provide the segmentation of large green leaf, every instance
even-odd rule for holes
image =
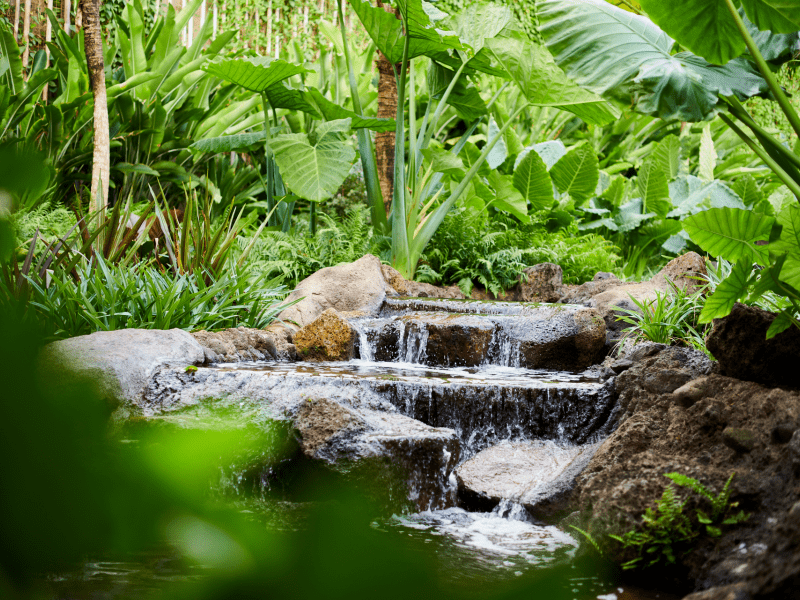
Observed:
[[[746,174],[737,179],[731,186],[732,191],[739,196],[746,207],[752,208],[763,199],[763,194],[759,188],[755,179],[752,175]]]
[[[460,117],[466,121],[471,122],[488,113],[486,105],[475,86],[468,82],[463,75],[456,82],[448,96],[447,103],[454,108]],[[450,84],[455,73],[450,69],[432,60],[427,75],[428,88],[432,97],[439,100]]]
[[[281,81],[270,86],[265,91],[269,103],[272,107],[305,112],[317,118],[323,117],[320,112],[309,99],[308,94],[305,90],[296,89],[288,87],[285,81]]]
[[[530,204],[533,210],[540,210],[552,206],[554,199],[552,182],[548,174],[546,165],[537,152],[529,152],[520,162],[513,172],[513,183],[515,187]]]
[[[762,0],[762,3],[772,8],[790,22],[794,24],[796,28],[800,29],[800,0]],[[778,31],[778,29],[773,29],[773,31]],[[781,32],[786,32],[782,30]]]
[[[740,58],[720,68],[686,51],[672,56],[673,40],[647,18],[629,13],[600,0],[547,0],[537,7],[541,33],[556,61],[574,81],[596,93],[615,99],[627,105],[634,105],[637,111],[671,120],[699,121],[713,117],[719,102],[718,95],[735,95],[741,99],[767,90],[766,84],[749,64]]]
[[[262,145],[265,137],[264,131],[258,131],[260,132],[246,133],[202,139],[191,144],[190,148],[199,152],[214,153],[222,153],[236,151],[245,151],[254,149],[258,145]]]
[[[670,197],[675,208],[666,216],[671,217],[678,217],[699,212],[709,208],[730,208],[745,209],[745,205],[737,194],[721,181],[717,180],[706,182],[694,176],[680,176],[669,184]]]
[[[224,80],[238,85],[253,92],[260,93],[276,83],[295,75],[308,72],[303,66],[290,63],[282,59],[275,59],[267,57],[236,57],[208,63],[203,67],[205,71]]]
[[[736,26],[735,22],[726,5],[725,0],[671,0],[667,2],[660,0],[640,0],[641,5],[654,23],[689,50],[715,64],[722,65],[746,51],[745,43]]]
[[[394,119],[390,119],[363,117],[332,102],[323,96],[321,92],[315,88],[309,88],[308,94],[324,118],[329,121],[349,119],[351,128],[356,129],[364,128],[379,132],[393,131],[396,127]]]
[[[462,47],[454,32],[444,31],[437,27],[437,22],[447,15],[422,0],[402,0],[398,2],[401,13],[408,19],[409,58],[445,51]],[[370,0],[354,0],[350,4],[375,44],[392,63],[402,62],[405,37],[402,22],[392,13],[387,12],[381,7],[373,6]]]
[[[680,140],[678,136],[674,135],[667,135],[656,147],[652,155],[653,160],[659,162],[669,182],[678,176],[680,165]]]
[[[746,294],[752,269],[750,261],[742,260],[735,264],[728,277],[721,281],[712,295],[708,297],[699,317],[699,323],[710,323],[713,319],[727,316],[731,311],[735,303]]]
[[[496,171],[493,171],[489,178],[489,182],[497,193],[492,203],[495,208],[509,212],[519,220],[526,223],[529,221],[527,200],[522,195],[514,185],[510,176],[500,174]]]
[[[342,121],[332,121],[319,124],[315,132],[317,137],[315,143],[311,142],[306,134],[285,134],[277,136],[270,143],[283,180],[287,187],[296,195],[311,201],[321,201],[331,197],[341,186],[349,172],[356,155],[354,150],[343,138],[342,133],[349,131],[351,126],[348,118]]]
[[[787,253],[800,255],[800,206],[796,203],[790,203],[778,214],[778,222],[782,227],[780,238],[769,246],[770,252],[777,253]]]
[[[780,272],[780,280],[790,285],[796,289],[800,289],[800,254],[793,254],[788,256],[784,265]]]
[[[669,188],[666,174],[660,161],[651,159],[644,163],[637,173],[637,185],[638,191],[643,201],[643,212],[652,211],[662,217],[666,216],[672,207],[669,197]]]
[[[713,208],[688,217],[683,220],[684,228],[695,243],[714,257],[719,257],[732,262],[744,261],[767,265],[769,257],[766,245],[756,245],[756,242],[768,240],[775,219],[760,213],[755,213],[748,210],[727,208]]]
[[[714,180],[714,170],[716,166],[717,154],[714,145],[710,130],[710,125],[706,125],[702,131],[699,153],[699,163],[698,176],[702,179],[708,181]]]
[[[23,89],[22,62],[18,45],[11,31],[4,26],[0,24],[0,81],[11,89],[12,96],[18,93]]]
[[[740,0],[742,7],[748,18],[760,31],[769,31],[780,34],[787,34],[795,32],[798,28],[799,24],[794,23],[775,8],[762,0]],[[797,10],[800,11],[800,5]]]
[[[568,194],[578,202],[586,201],[593,196],[599,179],[599,164],[594,149],[588,144],[581,144],[571,150],[556,163],[550,171],[551,179],[560,193]]]
[[[503,68],[507,74],[518,86],[530,103],[539,106],[552,106],[571,112],[590,124],[608,124],[619,116],[619,111],[594,93],[582,88],[565,75],[544,47],[531,41],[524,32],[511,30],[498,37],[485,40],[486,46],[496,64]]]

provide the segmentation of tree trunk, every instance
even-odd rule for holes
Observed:
[[[394,161],[395,143],[395,131],[377,132],[375,139],[378,177],[387,217],[391,209],[393,193],[395,159]],[[397,115],[398,90],[395,75],[395,68],[399,72],[401,65],[393,65],[382,52],[378,51],[377,67],[379,72],[377,118],[395,119]],[[384,4],[382,0],[378,0],[378,5],[388,12],[394,12],[399,19],[398,13],[388,4]]]
[[[30,24],[31,0],[25,0],[25,5],[23,21],[23,33],[22,42],[24,45],[24,49],[22,58],[23,70],[23,75],[27,80],[27,73],[26,69],[28,65],[29,57],[29,46]]]
[[[20,5],[21,4],[20,0],[16,0],[15,4],[14,23],[13,34],[14,32],[14,39],[19,42],[19,27]]]
[[[80,6],[83,14],[84,36],[84,45],[94,102],[94,141],[91,186],[90,210],[104,213],[108,198],[110,165],[110,148],[108,112],[99,8],[101,0],[80,0]]]

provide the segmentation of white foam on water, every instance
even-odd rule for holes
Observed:
[[[460,547],[475,551],[484,558],[494,559],[499,568],[509,568],[509,557],[531,564],[544,564],[552,561],[556,555],[572,556],[579,545],[574,539],[556,527],[539,525],[529,522],[514,506],[504,510],[488,513],[469,512],[460,508],[421,512],[413,515],[393,516],[391,524],[449,537]],[[516,567],[519,562],[511,562]]]

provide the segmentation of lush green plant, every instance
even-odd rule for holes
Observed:
[[[624,313],[616,319],[632,325],[626,332],[622,342],[644,340],[670,345],[683,344],[708,353],[705,344],[705,338],[710,326],[704,327],[697,323],[704,304],[705,289],[699,288],[689,292],[669,282],[672,290],[665,292],[656,292],[655,300],[639,300],[629,297],[639,310],[619,308],[618,312]]]
[[[742,512],[731,514],[732,509],[736,508],[739,504],[730,502],[730,486],[735,473],[730,476],[720,493],[715,495],[697,480],[682,474],[672,473],[664,475],[674,482],[666,487],[655,509],[648,508],[642,517],[642,527],[625,533],[621,536],[611,535],[611,538],[623,544],[623,548],[636,550],[638,556],[622,565],[624,569],[649,568],[654,566],[675,564],[680,556],[691,550],[691,543],[703,533],[711,537],[719,537],[722,533],[721,526],[734,525],[745,521],[749,516]],[[680,501],[676,491],[675,485],[689,488],[710,504],[710,512],[697,510],[697,524],[683,511],[688,500]]]
[[[592,278],[596,272],[614,270],[619,259],[612,244],[595,234],[579,234],[574,224],[565,229],[552,232],[547,230],[544,223],[535,220],[522,224],[500,214],[489,220],[482,213],[466,209],[456,209],[448,215],[432,240],[418,270],[418,279],[432,283],[457,284],[466,295],[470,294],[474,284],[479,284],[492,294],[497,295],[514,285],[525,268],[543,262],[552,262],[562,266],[565,283],[581,283]]]
[[[216,279],[193,273],[175,275],[140,262],[125,266],[117,266],[106,262],[100,254],[93,258],[83,261],[74,268],[75,280],[61,271],[49,277],[28,275],[25,279],[29,289],[29,309],[49,337],[61,338],[131,327],[146,329],[160,329],[211,330],[241,326],[262,328],[269,324],[284,307],[279,304],[285,293],[284,288],[252,281],[247,270],[232,268]],[[16,304],[15,293],[5,278],[0,278],[0,304],[8,311],[21,310]]]
[[[602,94],[635,103],[636,110],[668,120],[700,121],[717,114],[764,162],[779,181],[800,201],[800,156],[756,123],[740,102],[749,97],[770,92],[796,134],[800,135],[800,118],[776,80],[772,69],[790,58],[798,43],[799,17],[786,5],[769,0],[741,3],[730,0],[709,3],[701,0],[689,0],[668,6],[655,0],[640,2],[652,19],[633,17],[596,0],[575,3],[564,0],[552,0],[542,4],[537,12],[541,33],[560,65],[577,81]],[[683,227],[704,251],[739,264],[709,299],[701,316],[701,322],[728,315],[735,301],[748,295],[751,299],[771,290],[787,298],[793,305],[793,312],[782,312],[767,335],[772,336],[794,323],[800,296],[800,242],[796,233],[797,205],[783,205],[774,210],[783,229],[779,234],[768,211],[747,211],[741,207],[719,206],[686,218]],[[665,32],[691,51],[671,55],[672,41]],[[750,275],[750,265],[754,262],[767,267],[762,274]],[[571,26],[577,18],[593,25],[579,28]],[[756,245],[769,240],[769,247]],[[740,126],[750,129],[752,138]]]

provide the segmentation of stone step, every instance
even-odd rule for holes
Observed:
[[[530,306],[514,303],[506,303],[513,305],[504,309],[517,310],[518,314],[480,314],[476,313],[420,310],[398,315],[378,318],[356,318],[350,322],[359,334],[358,351],[361,359],[388,362],[400,361],[447,367],[490,365],[512,366],[535,369],[582,370],[599,361],[605,345],[606,335],[605,323],[593,309],[569,305],[542,305]],[[451,306],[458,303],[454,301],[418,301],[413,304]]]

